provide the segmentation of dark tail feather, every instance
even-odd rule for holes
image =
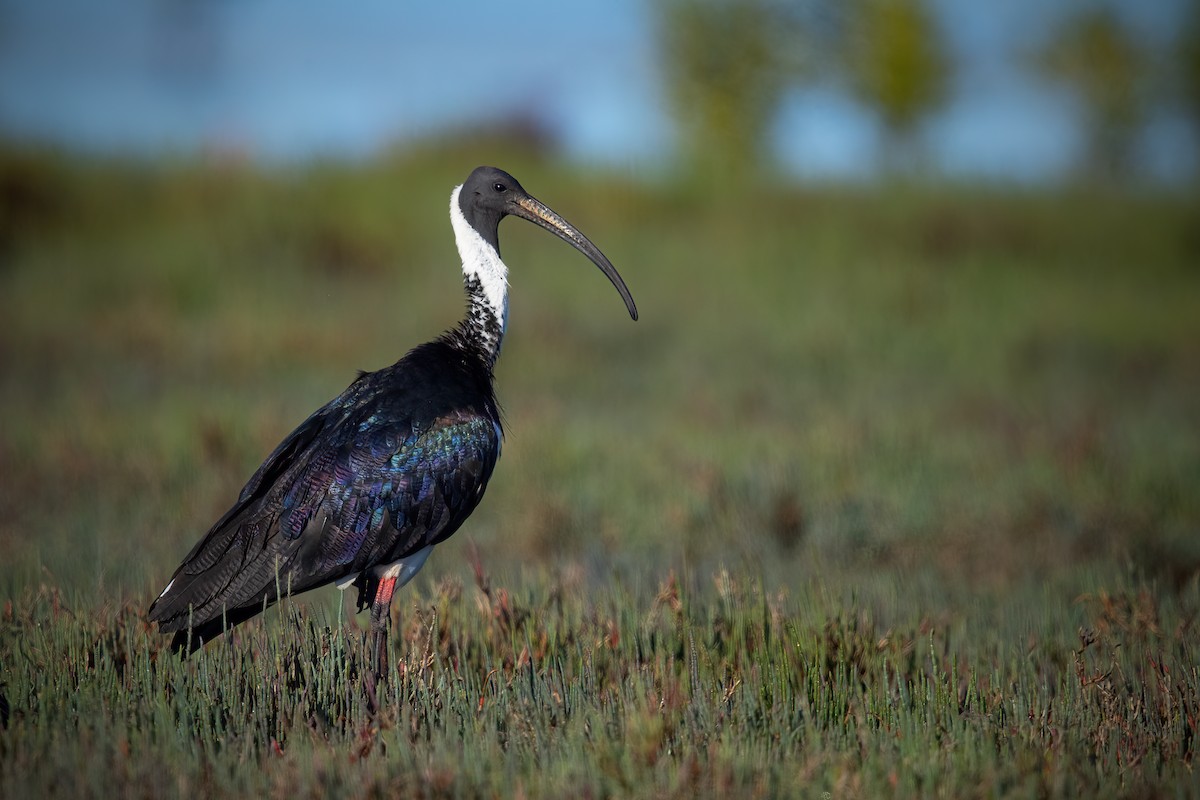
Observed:
[[[175,632],[170,645],[171,651],[185,658],[198,650],[206,644],[236,626],[254,617],[263,612],[263,605],[259,604],[230,610],[221,616],[190,628],[185,628]]]

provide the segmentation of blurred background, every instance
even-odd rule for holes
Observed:
[[[435,135],[505,126],[535,138],[540,148],[579,163],[660,175],[665,169],[709,169],[717,158],[789,177],[865,181],[896,170],[942,177],[1045,183],[1085,174],[1182,184],[1194,175],[1200,94],[1200,12],[1190,0],[1093,0],[986,2],[982,0],[628,0],[580,2],[556,11],[532,5],[453,2],[433,8],[372,0],[348,12],[333,2],[134,0],[109,8],[82,0],[6,1],[0,9],[0,129],[11,138],[54,143],[86,152],[153,156],[221,153],[274,162],[324,157],[367,158]]]
[[[465,570],[471,546],[495,569],[561,568],[585,582],[620,575],[652,587],[669,569],[705,576],[724,564],[798,590],[822,580],[862,596],[882,579],[967,595],[1054,583],[1082,592],[1101,575],[1133,571],[1178,589],[1200,576],[1200,360],[1200,4],[1183,0],[1042,3],[1035,0],[624,0],[547,4],[133,0],[120,4],[0,1],[0,364],[0,587],[11,596],[41,583],[147,600],[277,441],[363,369],[380,368],[457,320],[463,302],[446,205],[450,189],[481,162],[501,165],[595,240],[628,279],[643,316],[633,325],[604,279],[561,244],[513,222],[502,229],[513,286],[512,321],[497,379],[510,433],[486,502],[427,574]]]

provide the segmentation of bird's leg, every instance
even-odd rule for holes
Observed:
[[[376,676],[381,678],[386,674],[388,666],[387,637],[390,624],[390,605],[396,585],[396,576],[386,576],[379,579],[371,606],[370,627],[373,638],[374,662],[374,671]]]

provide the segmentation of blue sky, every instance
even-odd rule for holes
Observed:
[[[652,10],[647,0],[578,0],[570,4],[445,2],[439,4],[370,0],[348,4],[322,0],[132,0],[117,5],[85,0],[0,0],[0,132],[102,151],[157,153],[231,148],[269,159],[367,155],[389,144],[451,128],[481,127],[517,113],[533,119],[554,133],[574,160],[636,170],[660,163],[671,151],[674,131],[659,75]],[[1079,106],[1068,90],[1039,82],[1020,66],[1022,56],[1046,40],[1063,17],[1089,4],[1082,0],[932,0],[959,69],[951,99],[921,131],[932,168],[950,174],[1028,181],[1059,177],[1072,169],[1083,140]],[[872,112],[830,81],[789,92],[773,129],[772,143],[781,164],[797,175],[851,179],[870,177],[879,163],[880,125]],[[1168,179],[1197,170],[1193,131],[1184,114],[1165,106],[1154,109],[1139,146],[1148,173]],[[1114,3],[1142,41],[1160,53],[1187,15],[1187,0]]]

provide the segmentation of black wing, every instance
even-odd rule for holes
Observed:
[[[489,414],[459,409],[418,423],[411,412],[399,411],[412,403],[389,404],[370,390],[369,381],[362,378],[288,436],[248,481],[237,502],[193,549],[149,611],[163,632],[180,631],[175,643],[186,642],[191,628],[193,648],[229,626],[250,618],[284,595],[298,593],[347,577],[375,565],[390,563],[451,535],[477,505],[498,458],[501,435],[498,423]]]

